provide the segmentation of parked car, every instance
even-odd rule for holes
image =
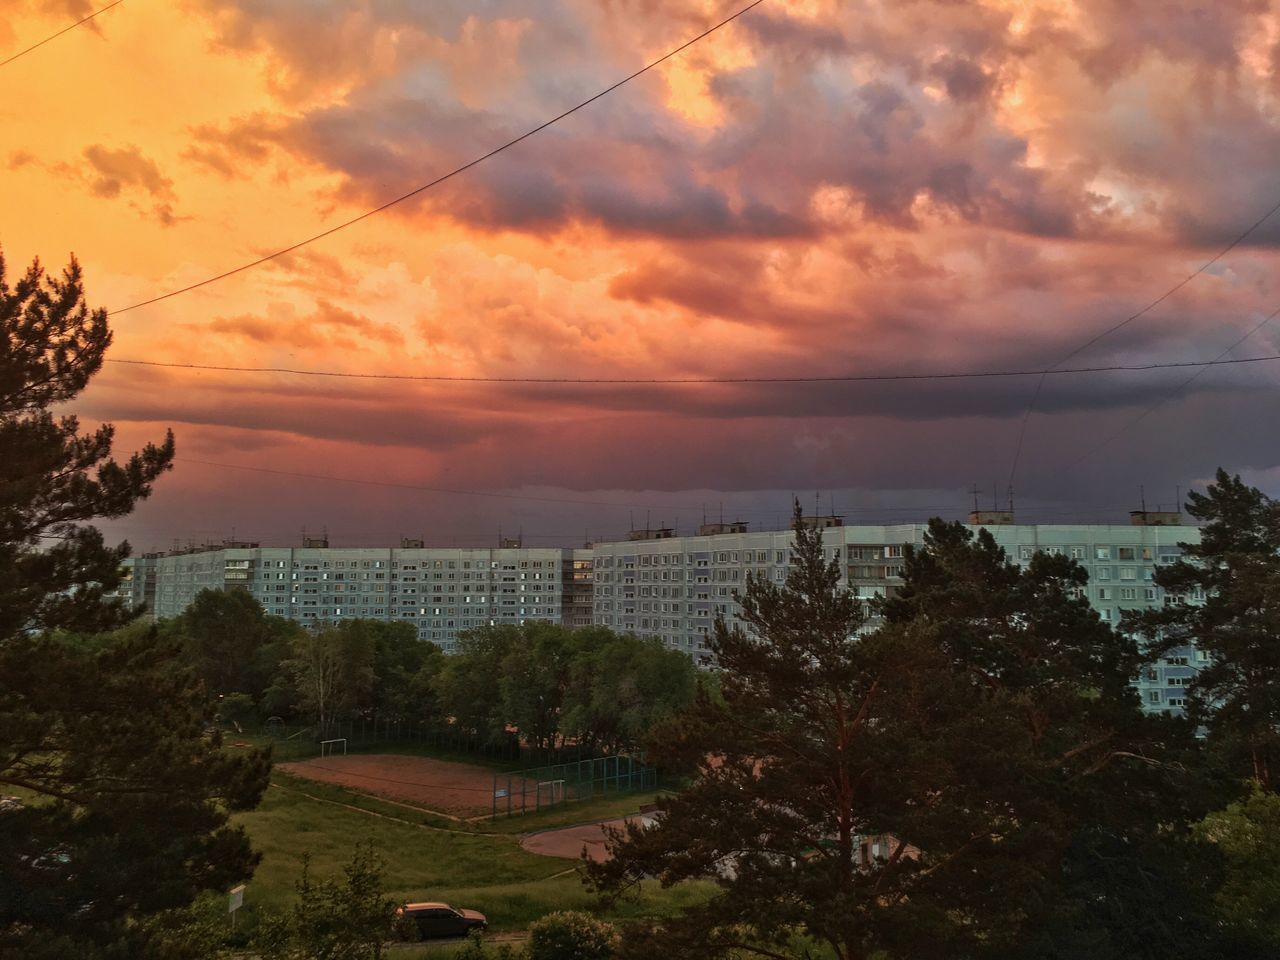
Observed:
[[[410,903],[398,909],[399,916],[413,923],[420,939],[461,938],[475,931],[483,931],[488,927],[485,915],[474,910],[456,909],[448,904],[436,902]]]

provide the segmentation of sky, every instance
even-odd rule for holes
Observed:
[[[1045,369],[1186,279],[1280,201],[1280,15],[1267,0],[969,0],[769,0],[685,52],[526,141],[412,200],[269,263],[180,296],[113,316],[112,359],[410,375],[567,378],[733,378]],[[1280,494],[1280,437],[1272,428],[1280,363],[1179,370],[970,380],[792,384],[611,385],[377,381],[108,365],[72,407],[86,424],[115,423],[121,456],[174,429],[178,463],[133,515],[107,528],[142,551],[233,537],[284,546],[327,530],[334,545],[387,545],[406,535],[438,544],[483,545],[522,532],[527,545],[568,544],[661,522],[691,533],[705,514],[772,528],[786,517],[792,495],[858,523],[962,516],[972,503],[1013,498],[1021,520],[1123,522],[1140,501],[1167,507],[1222,466]],[[0,241],[11,278],[37,256],[52,271],[79,257],[90,303],[115,311],[269,254],[401,195],[586,99],[746,4],[744,0],[129,0],[0,69]],[[1213,360],[1278,308],[1279,212],[1213,265],[1137,319],[1073,356],[1067,366]],[[93,11],[100,0],[0,0],[0,60]],[[1280,354],[1280,317],[1234,347],[1234,358]]]

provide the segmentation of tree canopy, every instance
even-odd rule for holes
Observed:
[[[1207,657],[1186,693],[1188,717],[1206,730],[1211,744],[1235,763],[1240,773],[1272,792],[1280,788],[1280,504],[1221,469],[1203,494],[1192,490],[1188,497],[1187,512],[1204,523],[1199,543],[1182,543],[1183,557],[1156,570],[1155,583],[1167,593],[1164,607],[1127,617],[1125,627],[1145,637],[1151,659],[1192,643]]]
[[[178,913],[202,890],[217,890],[250,875],[257,858],[242,831],[229,826],[229,812],[256,804],[268,780],[266,751],[226,752],[209,723],[212,713],[205,691],[177,646],[149,627],[96,637],[127,622],[134,613],[112,597],[129,545],[109,547],[89,520],[127,515],[172,462],[173,436],[120,462],[110,459],[114,431],[109,423],[83,435],[73,414],[54,416],[49,407],[73,400],[100,368],[111,339],[105,311],[87,308],[79,265],[73,260],[60,277],[48,277],[36,263],[11,287],[0,258],[0,599],[0,790],[20,794],[0,812],[0,952],[21,956],[92,958],[107,955],[145,957],[163,940],[149,920]]]
[[[652,727],[685,706],[692,699],[697,671],[688,656],[665,647],[658,639],[616,633],[602,626],[573,630],[542,620],[516,626],[500,625],[466,632],[461,640],[459,653],[445,660],[436,684],[441,710],[463,728],[498,740],[512,728],[534,749],[553,750],[570,743],[587,750],[620,753],[636,750]]]
[[[108,423],[82,435],[77,417],[69,414],[55,417],[49,408],[75,398],[99,369],[111,339],[105,310],[90,310],[85,302],[80,268],[74,257],[60,277],[47,276],[37,261],[12,287],[6,278],[4,257],[0,252],[0,451],[0,571],[0,642],[32,630],[55,629],[89,633],[115,628],[131,616],[120,601],[106,599],[119,583],[121,562],[129,553],[128,544],[107,548],[100,532],[86,521],[123,516],[150,493],[153,482],[171,465],[174,450],[172,433],[159,445],[149,444],[122,463],[110,459],[115,429]]]
[[[689,788],[660,802],[661,818],[653,829],[632,826],[613,838],[614,860],[588,868],[594,885],[615,896],[646,875],[667,884],[698,877],[716,879],[721,893],[624,948],[637,957],[660,942],[668,955],[711,956],[737,951],[783,957],[795,935],[821,943],[840,959],[1010,955],[1038,925],[1054,920],[1065,901],[1065,865],[1075,838],[1092,829],[1135,842],[1181,816],[1164,759],[1180,735],[1175,725],[1144,717],[1128,681],[1138,658],[1134,644],[1116,636],[1078,594],[1085,573],[1066,558],[1038,556],[1024,569],[1010,562],[988,534],[934,520],[921,550],[907,550],[902,591],[882,605],[883,621],[868,631],[863,604],[840,585],[839,562],[825,560],[821,531],[805,529],[798,514],[791,568],[782,586],[753,576],[740,600],[742,628],[717,625],[712,643],[722,670],[719,700],[704,694],[650,743],[651,755],[662,762],[692,761],[698,770]]]

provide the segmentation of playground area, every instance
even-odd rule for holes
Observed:
[[[302,778],[334,784],[460,818],[477,817],[492,814],[494,771],[490,768],[418,756],[386,754],[357,754],[353,755],[331,755],[309,760],[278,764],[277,769]],[[517,776],[514,787],[525,786]],[[528,791],[536,791],[536,784],[528,784]]]

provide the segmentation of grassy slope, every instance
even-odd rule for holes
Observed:
[[[385,881],[390,896],[407,900],[439,899],[487,913],[495,932],[521,930],[538,917],[557,909],[594,909],[597,903],[576,874],[553,876],[573,868],[576,862],[533,855],[519,847],[519,833],[609,817],[633,811],[652,795],[631,795],[575,804],[533,816],[478,824],[459,833],[456,824],[440,824],[448,829],[429,829],[413,821],[440,822],[400,807],[353,794],[339,787],[302,781],[277,773],[259,809],[236,817],[264,858],[247,892],[242,920],[252,923],[261,907],[282,908],[290,902],[304,854],[310,853],[313,875],[339,877],[357,841],[371,838],[386,861]],[[613,915],[619,918],[665,914],[706,893],[701,885],[686,885],[665,891],[650,883],[637,901],[620,904]],[[303,796],[299,789],[316,797],[352,804],[386,815],[382,818]]]

